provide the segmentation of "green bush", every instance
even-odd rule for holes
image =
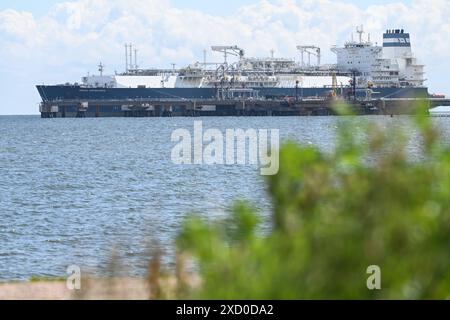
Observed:
[[[411,158],[407,153],[407,135],[396,128],[385,129],[372,123],[353,125],[355,119],[344,117],[338,131],[338,140],[334,152],[326,153],[310,146],[301,146],[292,142],[284,144],[280,151],[280,172],[268,179],[269,192],[273,205],[273,225],[270,234],[258,233],[259,215],[250,205],[241,202],[236,204],[229,221],[210,224],[198,217],[189,219],[185,224],[178,239],[179,249],[192,255],[197,261],[202,283],[195,291],[183,291],[182,298],[233,299],[438,299],[450,297],[450,149],[440,143],[437,132],[425,116],[417,116],[415,121],[421,148],[420,155]],[[378,265],[381,270],[381,290],[369,290],[365,282],[369,276],[365,271],[369,265]]]

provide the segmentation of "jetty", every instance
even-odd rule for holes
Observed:
[[[103,100],[99,99],[91,100],[63,100],[45,101],[40,104],[41,118],[58,118],[75,117],[79,118],[92,117],[171,117],[180,116],[184,117],[207,116],[325,116],[338,114],[336,107],[343,104],[347,105],[353,114],[360,115],[387,115],[414,114],[417,105],[425,105],[429,109],[439,106],[450,106],[450,98],[404,98],[356,99],[351,100],[336,98],[315,98],[283,99],[272,100],[268,99],[149,99]]]

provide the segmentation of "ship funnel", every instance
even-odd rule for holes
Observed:
[[[411,45],[410,40],[410,33],[405,33],[403,29],[395,29],[383,34],[383,54],[384,58],[399,58],[412,57]]]
[[[410,41],[410,37],[409,33],[404,33],[404,31],[402,28],[401,30],[397,29],[396,32],[392,33],[391,32],[387,32],[383,34],[383,47],[411,47]]]

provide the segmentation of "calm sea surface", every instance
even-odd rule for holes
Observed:
[[[174,144],[170,139],[172,131],[177,128],[185,128],[193,132],[193,121],[202,120],[204,128],[217,128],[224,132],[228,128],[280,129],[281,139],[293,139],[305,144],[313,144],[324,150],[331,150],[335,142],[336,125],[343,117],[246,117],[160,118],[41,119],[37,116],[1,116],[0,121],[0,280],[24,280],[34,276],[64,276],[67,266],[75,264],[87,270],[100,274],[106,270],[113,256],[117,257],[128,275],[145,275],[149,250],[157,244],[166,252],[169,265],[175,237],[184,218],[195,212],[209,219],[222,219],[235,199],[248,199],[259,208],[264,221],[269,224],[270,202],[266,195],[264,180],[255,166],[240,166],[174,165],[170,157]],[[352,118],[355,129],[361,121],[376,121],[385,126],[394,125],[409,127],[409,118],[373,116]],[[445,138],[450,139],[450,118],[433,119],[442,129]],[[416,139],[412,138],[410,149],[412,156],[417,148]]]

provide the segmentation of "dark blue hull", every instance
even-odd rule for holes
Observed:
[[[264,87],[256,88],[261,102],[266,104],[266,108],[262,110],[257,107],[243,109],[238,100],[227,100],[222,104],[214,102],[215,111],[202,110],[203,106],[200,106],[200,112],[196,107],[189,109],[187,105],[195,103],[191,100],[201,100],[216,99],[218,91],[214,88],[89,88],[67,85],[45,86],[36,86],[43,100],[41,107],[41,117],[89,117],[154,116],[173,116],[210,115],[222,116],[229,115],[260,115],[260,113],[274,115],[297,115],[303,111],[299,109],[292,110],[288,109],[289,103],[283,98],[290,97],[326,97],[330,95],[330,88],[270,88]],[[372,95],[372,99],[385,98],[424,98],[429,96],[426,88],[377,88]],[[330,115],[327,99],[321,100],[312,99],[315,103],[309,102],[312,106],[316,115]],[[369,114],[374,111],[362,101],[357,112],[363,114]],[[338,94],[346,96],[352,92],[351,88],[338,89]],[[366,90],[356,90],[357,96],[365,96]],[[322,105],[314,105],[317,101],[322,101]],[[407,107],[406,113],[411,108]]]
[[[79,86],[57,85],[50,86],[38,85],[37,88],[41,97],[44,102],[63,100],[129,100],[142,98],[149,99],[204,99],[215,98],[217,93],[216,88],[84,88]],[[330,92],[330,88],[291,88],[260,87],[254,89],[258,91],[261,98],[282,98],[288,96],[309,97],[326,97]],[[428,97],[428,92],[427,88],[419,87],[413,87],[409,88],[375,88],[371,98],[407,98]],[[357,95],[365,95],[364,90],[358,90]],[[344,93],[351,89],[345,88]],[[342,89],[338,89],[339,94]]]

